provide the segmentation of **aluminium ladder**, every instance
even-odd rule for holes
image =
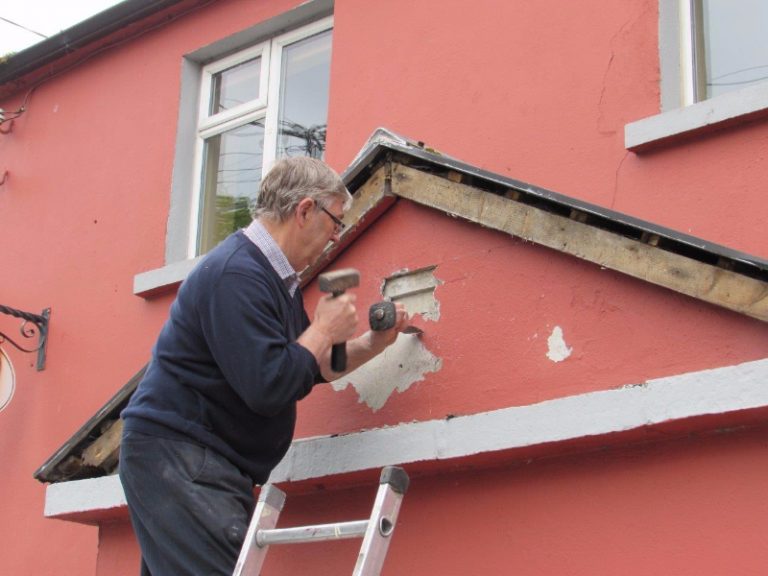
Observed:
[[[278,517],[284,505],[286,494],[271,484],[263,486],[234,571],[232,576],[259,576],[269,545],[363,537],[361,548],[352,576],[376,576],[380,573],[395,526],[402,499],[409,486],[409,477],[402,468],[389,466],[382,470],[379,487],[370,519],[318,525],[276,529]]]

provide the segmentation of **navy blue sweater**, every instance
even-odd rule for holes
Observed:
[[[315,357],[295,340],[309,325],[300,290],[291,298],[283,283],[259,249],[241,232],[236,232],[209,253],[196,267],[182,284],[155,346],[146,374],[122,414],[126,430],[192,441],[220,452],[258,483],[264,483],[290,446],[294,431],[297,401],[307,395],[322,378]]]

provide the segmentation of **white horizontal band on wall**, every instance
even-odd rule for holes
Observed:
[[[768,407],[768,358],[727,367],[650,380],[646,383],[552,400],[528,406],[508,408],[453,418],[405,424],[333,437],[315,437],[295,441],[284,460],[273,472],[271,482],[278,483],[315,479],[395,465],[469,457],[630,431],[694,417],[729,414],[751,409]],[[125,500],[117,475],[101,478],[59,483],[47,487],[44,516],[97,524],[100,519],[124,513]]]

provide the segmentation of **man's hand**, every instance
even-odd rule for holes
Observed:
[[[298,339],[298,343],[310,350],[316,357],[324,376],[330,381],[352,371],[379,354],[396,341],[398,334],[409,326],[410,317],[402,303],[395,303],[395,323],[392,328],[381,331],[369,330],[354,340],[350,340],[355,331],[358,320],[354,294],[346,293],[335,298],[325,296],[319,300],[312,324]],[[347,370],[341,374],[330,370],[330,350],[332,344],[347,341]]]
[[[409,326],[409,316],[402,304],[395,303],[395,323],[392,328],[381,331],[368,330],[367,332],[355,339],[347,342],[347,369],[344,373],[351,372],[381,353],[389,346],[395,342],[399,334]],[[323,372],[327,379],[337,379],[344,374],[335,373]]]
[[[371,347],[375,350],[381,351],[388,346],[395,342],[399,333],[406,329],[409,324],[410,318],[403,304],[395,301],[395,323],[393,327],[389,329],[380,331],[370,331],[369,336],[371,343]]]
[[[359,320],[355,305],[356,295],[349,293],[345,293],[337,297],[326,295],[320,299],[315,310],[313,324],[316,328],[329,337],[332,344],[344,342],[350,339],[354,334]]]
[[[325,296],[320,299],[315,310],[313,322],[297,339],[297,343],[305,347],[314,355],[325,376],[326,372],[325,367],[329,360],[332,345],[349,340],[354,334],[358,321],[358,315],[354,304],[356,298],[354,294],[346,293],[334,298],[330,295]]]

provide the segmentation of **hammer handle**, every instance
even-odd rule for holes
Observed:
[[[346,342],[344,342],[332,345],[331,360],[331,367],[334,372],[342,372],[346,370],[347,363]]]

